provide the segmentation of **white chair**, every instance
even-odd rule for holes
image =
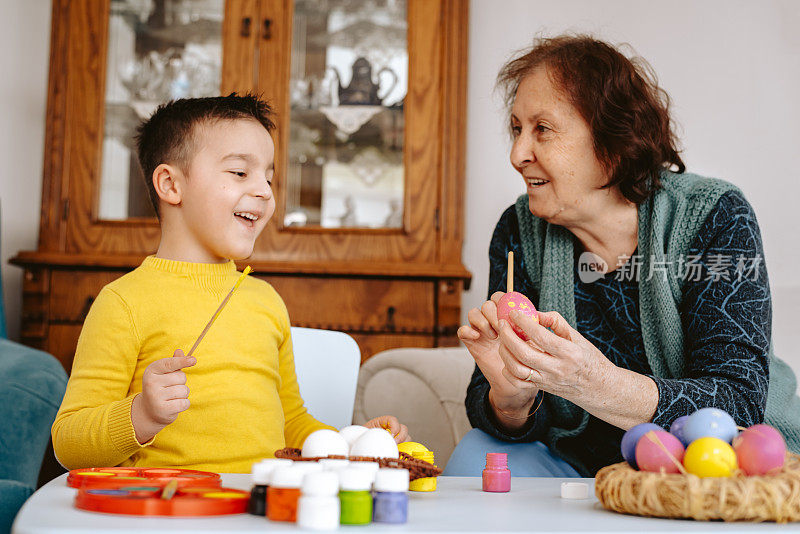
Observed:
[[[298,327],[291,327],[291,331],[294,353],[295,368],[301,395],[310,414],[320,421],[339,429],[352,424],[354,403],[361,356],[359,347],[352,337],[342,332]]]

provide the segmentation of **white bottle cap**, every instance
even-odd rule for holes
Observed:
[[[586,483],[568,482],[561,483],[561,497],[565,499],[586,499],[588,496],[588,486]]]
[[[295,465],[290,465],[292,466],[279,467],[271,472],[268,483],[271,487],[278,488],[300,488],[302,483],[303,478],[306,473],[305,470]]]
[[[409,485],[410,475],[408,469],[394,468],[380,468],[376,474],[374,482],[374,490],[380,492],[405,492],[409,490]]]
[[[336,471],[343,468],[348,467],[350,461],[346,459],[320,459],[317,463],[322,466],[324,471]]]
[[[271,459],[266,459],[253,465],[252,472],[252,480],[253,484],[260,485],[268,484],[270,475],[275,468],[282,467],[291,466],[294,461],[287,459],[281,459],[273,458]]]
[[[303,461],[299,462],[295,462],[294,466],[301,470],[305,474],[315,472],[319,472],[323,471],[323,466],[315,461]]]
[[[355,461],[351,461],[349,467],[359,469],[366,471],[369,475],[370,479],[370,484],[374,483],[376,473],[377,473],[381,466],[376,462]]]
[[[368,470],[350,467],[338,470],[339,480],[339,486],[342,491],[369,491],[372,484],[372,476]]]
[[[339,480],[338,475],[334,472],[319,471],[305,474],[301,489],[303,495],[312,496],[336,496],[339,488]]]

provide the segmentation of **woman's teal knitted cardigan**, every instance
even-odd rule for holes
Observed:
[[[682,378],[688,357],[684,346],[682,325],[679,312],[682,296],[683,278],[678,274],[679,258],[685,260],[689,247],[709,214],[723,194],[737,188],[728,182],[689,174],[677,174],[664,171],[661,175],[662,187],[639,207],[638,254],[642,258],[640,273],[649,273],[651,264],[658,266],[651,277],[643,276],[639,283],[640,320],[646,355],[654,375],[665,378]],[[548,224],[530,213],[527,194],[517,199],[516,210],[519,221],[521,242],[529,277],[539,294],[539,308],[544,311],[556,310],[575,328],[576,322],[574,295],[574,236],[564,227]],[[766,405],[765,422],[781,430],[791,451],[800,453],[800,399],[796,395],[796,379],[788,365],[774,355],[770,344],[769,387]],[[583,431],[589,420],[589,413],[569,401],[551,395],[550,410],[552,423],[546,434],[546,444],[553,450],[561,438],[575,436]],[[664,270],[668,271],[668,275],[659,274]]]

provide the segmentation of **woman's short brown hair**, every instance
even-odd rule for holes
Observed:
[[[669,112],[670,100],[666,92],[658,86],[652,68],[640,57],[629,59],[613,46],[586,35],[562,35],[551,38],[538,38],[534,45],[504,65],[497,78],[497,84],[504,92],[506,105],[511,108],[521,81],[537,67],[545,66],[553,80],[578,110],[589,125],[593,136],[596,156],[607,168],[611,177],[607,187],[617,186],[627,199],[638,204],[645,200],[660,186],[659,171],[666,168],[675,168],[680,174],[686,170],[676,145],[676,138]]]

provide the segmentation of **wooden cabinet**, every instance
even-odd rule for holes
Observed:
[[[170,92],[201,70],[176,54],[178,36],[217,31],[221,60],[217,73],[219,93],[254,91],[263,94],[277,110],[275,193],[278,201],[275,215],[257,242],[253,256],[241,265],[252,265],[255,275],[270,281],[285,300],[294,325],[342,330],[357,338],[364,360],[382,349],[407,346],[428,347],[456,344],[461,294],[471,277],[461,262],[462,239],[467,37],[467,0],[389,0],[368,3],[395,9],[402,5],[405,22],[380,29],[404,42],[407,64],[383,68],[368,78],[376,88],[403,78],[404,90],[393,104],[373,97],[374,118],[365,120],[361,134],[343,132],[330,116],[349,105],[344,69],[328,65],[334,52],[309,51],[298,68],[296,44],[321,18],[298,19],[298,10],[314,3],[298,0],[219,0],[219,15],[203,20],[177,12],[192,1],[154,0],[145,14],[124,10],[149,3],[116,0],[53,0],[51,49],[44,172],[38,250],[20,252],[11,262],[24,268],[22,342],[55,354],[69,370],[83,319],[100,288],[136,266],[158,247],[158,220],[135,210],[107,216],[120,202],[115,189],[104,181],[115,175],[106,158],[115,150],[125,152],[126,143],[109,140],[109,131],[133,109],[114,100],[113,93],[157,94],[147,77],[184,64],[184,71],[172,75]],[[362,158],[361,168],[369,174],[364,191],[373,184],[375,167],[389,168],[401,187],[393,186],[395,217],[383,227],[330,215],[341,200],[341,187],[324,189],[319,183],[337,178],[326,164],[309,163],[294,135],[314,133],[317,153],[316,160],[334,161],[349,150],[346,160]],[[136,36],[139,31],[152,51],[137,63],[113,64],[108,58]],[[144,28],[145,18],[157,16],[174,24],[168,31]],[[336,74],[339,102],[323,102],[332,91],[319,91]],[[297,226],[292,222],[295,208],[309,215],[311,223]],[[352,11],[353,28],[364,31],[366,15]],[[353,37],[347,28],[338,30],[337,45]],[[323,19],[323,30],[328,31],[341,14]],[[134,186],[124,193],[130,205],[137,196]],[[330,6],[353,6],[358,3],[331,1]],[[361,113],[367,108],[351,105],[349,111]],[[214,1],[196,0],[205,10]],[[358,63],[353,63],[352,88]]]

